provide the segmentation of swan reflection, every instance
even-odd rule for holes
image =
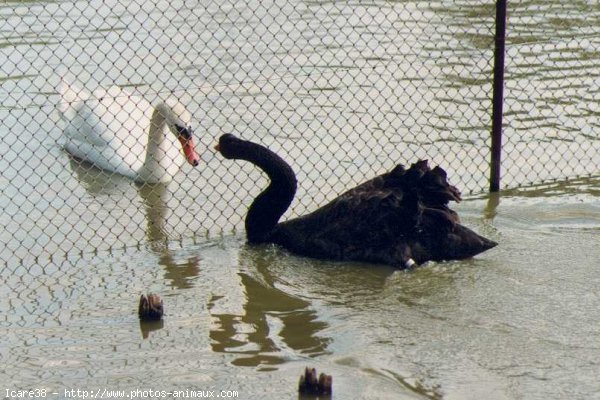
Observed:
[[[146,236],[152,250],[157,251],[161,251],[168,247],[165,242],[167,241],[168,235],[166,227],[169,209],[167,205],[168,197],[167,184],[160,183],[154,184],[143,183],[145,184],[137,184],[139,193],[144,205],[146,216]]]
[[[79,181],[89,195],[105,207],[109,207],[111,202],[102,196],[108,196],[116,202],[124,202],[124,204],[114,204],[119,208],[125,208],[120,214],[123,227],[129,235],[136,236],[134,231],[143,227],[143,218],[146,224],[145,233],[148,245],[153,252],[159,255],[159,264],[163,266],[165,279],[170,282],[172,287],[182,289],[191,287],[191,281],[199,274],[199,259],[198,255],[193,255],[182,261],[175,258],[168,244],[170,238],[169,233],[173,228],[169,224],[169,217],[171,213],[169,202],[172,197],[168,183],[138,184],[122,176],[97,168],[93,164],[70,157],[70,166],[75,173]],[[135,207],[141,198],[142,207]],[[138,218],[139,212],[143,212],[143,216]],[[135,198],[139,195],[139,199]]]
[[[127,232],[132,235],[132,229],[142,226],[141,221],[137,216],[141,209],[135,205],[140,201],[136,198],[138,194],[143,203],[146,223],[146,236],[153,250],[161,248],[168,237],[166,226],[168,215],[168,184],[164,183],[148,184],[138,184],[120,175],[98,168],[93,164],[70,156],[70,167],[75,173],[79,181],[91,198],[107,209],[114,202],[114,208],[119,208],[119,220]],[[114,210],[108,209],[109,213]]]
[[[112,195],[126,191],[131,185],[131,181],[108,171],[98,168],[94,164],[69,155],[68,154],[70,168],[75,174],[77,179],[88,193],[93,197],[100,195]]]
[[[200,271],[199,265],[200,257],[197,255],[193,255],[182,261],[178,261],[174,256],[168,245],[169,234],[168,215],[170,210],[168,206],[168,197],[171,193],[167,190],[168,184],[157,183],[153,184],[144,183],[139,188],[139,193],[143,200],[146,213],[147,228],[146,232],[149,245],[153,252],[160,254],[159,260],[159,264],[163,266],[165,270],[164,277],[170,283],[173,288],[182,289],[192,288],[192,284],[193,278],[197,277]]]
[[[269,369],[288,360],[298,353],[310,356],[315,356],[326,353],[330,339],[319,334],[329,326],[326,322],[319,320],[317,314],[309,302],[277,288],[268,268],[274,261],[263,248],[245,248],[239,258],[250,263],[248,268],[238,273],[245,296],[242,314],[216,313],[215,304],[221,297],[213,296],[209,302],[208,309],[211,314],[213,322],[210,332],[212,351],[238,355],[231,363],[238,366],[259,366],[263,369]]]

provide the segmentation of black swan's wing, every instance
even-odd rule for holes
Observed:
[[[374,247],[381,249],[406,231],[414,224],[412,220],[412,213],[397,207],[398,197],[388,190],[364,193],[355,191],[346,193],[313,213],[278,224],[273,233],[272,241],[283,246],[296,253],[314,258],[345,259],[354,259],[350,254],[358,250],[370,252]]]
[[[407,260],[414,257],[418,263],[434,259],[446,259],[445,243],[456,247],[465,242],[469,249],[452,250],[458,254],[477,253],[483,250],[473,252],[472,245],[480,236],[459,225],[458,215],[447,206],[450,200],[460,201],[460,193],[455,187],[448,184],[445,171],[438,167],[430,169],[425,161],[419,161],[406,170],[400,165],[387,173],[372,179],[346,192],[323,207],[307,215],[278,224],[272,234],[272,241],[304,256],[345,260],[358,260],[404,266]]]

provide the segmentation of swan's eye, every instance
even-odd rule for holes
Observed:
[[[187,139],[191,139],[192,137],[192,131],[191,126],[186,127],[182,126],[176,124],[175,127],[177,132],[179,136],[184,138]]]

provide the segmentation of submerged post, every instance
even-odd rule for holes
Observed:
[[[495,39],[494,68],[492,110],[492,132],[491,149],[490,172],[490,192],[498,192],[500,188],[500,172],[501,162],[502,140],[503,102],[504,74],[505,45],[507,0],[497,0],[496,5],[496,20]]]

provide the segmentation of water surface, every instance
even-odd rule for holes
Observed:
[[[596,242],[600,225],[596,180],[571,187],[551,187],[528,193],[515,193],[497,200],[470,200],[458,208],[466,224],[500,242],[501,246],[471,260],[428,264],[411,272],[398,272],[389,267],[307,260],[270,246],[248,247],[240,234],[196,243],[170,243],[168,247],[130,249],[2,270],[5,315],[2,325],[4,370],[3,381],[18,386],[40,386],[53,390],[76,387],[172,390],[177,389],[238,390],[241,398],[293,398],[299,373],[308,364],[334,375],[335,398],[391,398],[504,399],[593,398],[600,390],[597,378],[600,337],[596,328],[599,279],[594,267],[600,256]],[[166,305],[166,318],[160,326],[140,326],[135,313],[138,295],[149,291],[162,294]]]

